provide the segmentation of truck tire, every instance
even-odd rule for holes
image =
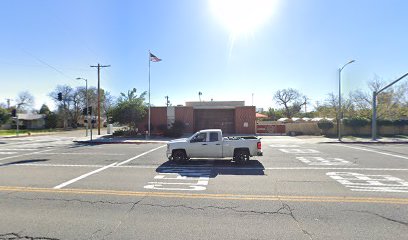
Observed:
[[[187,158],[186,154],[184,150],[174,150],[172,154],[172,160],[176,162],[182,162],[186,160],[187,160]]]
[[[236,150],[234,155],[234,159],[237,163],[242,164],[246,164],[249,160],[250,157],[249,154],[248,150],[247,150],[239,149],[241,150]]]

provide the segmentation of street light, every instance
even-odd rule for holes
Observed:
[[[88,106],[88,93],[87,88],[88,84],[87,83],[87,79],[79,77],[77,77],[76,80],[85,80],[86,84],[86,97],[85,95],[86,99],[86,121],[87,119],[86,128],[86,136],[88,136],[88,129],[89,121]]]
[[[342,66],[344,67],[339,68],[339,101],[338,118],[338,140],[341,141],[341,126],[342,114],[341,97],[341,73],[344,68],[348,65],[356,61],[354,60],[352,60],[350,61],[344,65]]]

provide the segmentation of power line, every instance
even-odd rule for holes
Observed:
[[[45,65],[59,73],[65,77],[69,79],[73,79],[74,78],[67,75],[66,74],[55,67],[51,65],[39,58],[34,55],[23,49],[21,50],[24,52],[28,55],[35,59],[39,62]]]

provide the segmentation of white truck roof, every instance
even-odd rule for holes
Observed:
[[[205,129],[203,130],[198,131],[201,132],[212,132],[217,131],[221,132],[221,129]]]

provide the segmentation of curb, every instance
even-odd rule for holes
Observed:
[[[338,142],[321,142],[319,143],[336,144],[408,144],[408,141],[404,141],[390,142],[372,142],[368,141],[356,142],[340,142],[336,141]]]
[[[133,142],[122,142],[102,141],[92,141],[88,140],[90,141],[72,141],[76,143],[91,144],[97,145],[100,144],[163,144],[168,142],[149,141]]]

